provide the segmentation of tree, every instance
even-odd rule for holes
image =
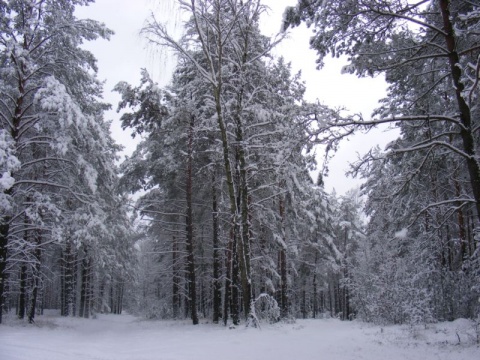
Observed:
[[[375,112],[377,118],[367,121],[353,117],[329,121],[320,126],[319,136],[324,129],[331,129],[336,134],[327,141],[332,144],[358,127],[373,126],[384,123],[398,123],[405,127],[421,124],[432,124],[430,138],[415,138],[404,148],[392,149],[389,155],[401,154],[405,152],[440,149],[449,152],[450,156],[459,159],[465,164],[469,177],[469,190],[471,198],[451,199],[452,202],[475,203],[480,220],[480,180],[476,141],[477,133],[475,100],[478,95],[478,46],[479,6],[469,1],[451,2],[447,0],[414,2],[399,0],[389,2],[375,1],[333,1],[301,0],[296,7],[287,9],[285,27],[304,21],[315,27],[316,32],[311,41],[311,47],[317,50],[319,67],[323,66],[323,58],[328,54],[335,56],[347,56],[349,63],[344,70],[362,76],[385,73],[387,82],[391,84],[383,106]]]
[[[218,323],[220,315],[220,272],[225,274],[223,320],[226,324],[230,315],[234,324],[239,324],[241,308],[245,317],[254,323],[263,315],[264,305],[269,306],[274,314],[277,309],[277,301],[281,303],[282,317],[290,316],[289,286],[294,282],[294,263],[296,247],[301,246],[301,234],[311,225],[309,221],[302,221],[300,226],[296,219],[310,195],[311,180],[306,169],[313,166],[313,155],[304,156],[303,151],[309,152],[307,128],[310,122],[303,101],[304,88],[299,74],[292,76],[289,65],[282,60],[269,61],[269,52],[275,42],[260,35],[257,21],[264,8],[256,1],[243,2],[231,1],[195,1],[183,4],[192,15],[186,26],[186,36],[178,43],[167,34],[164,27],[154,20],[143,30],[153,44],[164,44],[173,48],[180,54],[172,86],[162,91],[144,74],[139,89],[123,83],[117,86],[123,97],[121,106],[133,107],[135,112],[125,115],[123,124],[148,134],[132,158],[124,164],[124,181],[132,191],[143,188],[149,191],[138,203],[140,212],[151,221],[150,231],[155,231],[160,253],[171,250],[173,258],[158,257],[161,268],[171,271],[172,279],[178,279],[176,272],[178,263],[187,259],[179,255],[178,239],[188,235],[171,225],[179,222],[171,216],[185,213],[192,220],[198,241],[193,252],[189,241],[185,242],[186,257],[193,253],[200,263],[197,267],[199,309],[205,309],[204,282],[206,270],[213,279],[212,286],[213,320]],[[161,295],[170,299],[176,314],[178,283],[173,280],[172,295]],[[206,203],[213,213],[212,226],[205,227]],[[195,198],[193,211],[189,211],[190,196],[181,198],[192,190]],[[206,187],[203,181],[194,181],[203,178],[211,179],[218,186]],[[213,266],[205,266],[205,252],[212,254]],[[224,266],[219,247],[225,247]],[[266,315],[278,321],[279,315]],[[172,231],[168,237],[163,231]],[[191,295],[185,301],[196,297]]]
[[[2,128],[2,150],[6,155],[6,162],[2,164],[2,202],[9,210],[1,213],[0,250],[0,319],[5,295],[6,263],[10,264],[11,286],[15,285],[15,273],[17,269],[30,288],[28,311],[29,321],[33,320],[43,284],[42,266],[55,267],[51,263],[58,245],[63,248],[69,268],[65,273],[65,306],[71,307],[73,300],[73,274],[77,272],[73,245],[81,249],[78,254],[83,256],[84,291],[82,295],[86,317],[90,313],[91,291],[93,287],[94,265],[101,264],[109,254],[101,250],[101,242],[111,235],[106,226],[110,209],[118,205],[115,192],[116,172],[114,165],[118,148],[109,136],[108,125],[103,119],[103,111],[109,107],[100,101],[102,87],[96,76],[96,65],[93,55],[80,47],[83,42],[101,37],[108,38],[113,33],[102,24],[89,20],[79,20],[74,17],[74,6],[87,4],[91,1],[37,1],[14,0],[1,3],[0,54],[1,67],[0,74],[1,89],[0,120]],[[20,262],[27,266],[18,268]],[[6,203],[3,199],[9,199],[10,206]]]
[[[182,7],[192,16],[189,30],[183,44],[176,41],[168,34],[164,26],[153,18],[143,31],[152,44],[169,46],[193,64],[205,83],[210,87],[210,93],[215,109],[217,123],[223,150],[223,163],[230,205],[233,240],[232,250],[238,251],[238,263],[242,287],[245,315],[249,317],[253,299],[250,257],[251,257],[248,224],[248,194],[246,180],[246,167],[244,151],[241,145],[242,133],[242,124],[239,112],[243,105],[242,82],[246,80],[242,75],[245,69],[266,54],[272,46],[267,44],[260,52],[251,46],[251,33],[256,30],[259,15],[263,8],[257,1],[242,2],[226,0],[198,1],[193,0],[189,3],[181,2]],[[239,180],[244,185],[236,189],[235,170],[232,161],[232,148],[228,133],[228,115],[224,100],[229,84],[237,95],[236,110],[233,114],[236,120],[237,155],[240,166]],[[196,44],[204,56],[199,59],[194,57],[189,43]],[[234,76],[238,76],[241,84],[231,82]]]
[[[181,215],[185,220],[185,230],[180,233],[185,235],[187,284],[185,284],[188,291],[187,298],[188,309],[194,324],[198,324],[194,236],[194,217],[193,192],[194,172],[198,168],[194,164],[195,152],[197,145],[197,116],[193,100],[196,92],[191,81],[190,68],[179,65],[170,92],[162,92],[143,69],[140,87],[134,88],[125,83],[118,84],[115,89],[122,94],[123,99],[119,108],[129,107],[134,109],[133,113],[122,114],[123,127],[131,126],[134,130],[134,134],[148,133],[148,138],[140,144],[132,159],[127,160],[123,165],[125,172],[123,181],[130,191],[137,191],[139,182],[145,182],[146,178],[151,178],[143,186],[151,191],[141,197],[138,203],[141,213],[155,221],[159,221],[163,218]],[[178,226],[167,226],[163,228],[168,232],[179,232]],[[179,193],[178,182],[184,183],[183,187]],[[162,202],[164,204],[163,209],[157,205]],[[161,238],[166,235],[155,234]],[[175,289],[178,284],[173,280]],[[180,157],[182,161],[176,162]]]

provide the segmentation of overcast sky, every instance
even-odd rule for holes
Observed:
[[[77,16],[81,18],[91,18],[105,23],[115,34],[110,41],[95,41],[85,45],[98,58],[99,78],[105,81],[105,100],[113,105],[113,110],[107,113],[107,118],[113,120],[112,133],[117,142],[125,146],[124,154],[130,154],[135,147],[136,143],[127,132],[123,132],[118,121],[119,115],[115,111],[120,97],[111,91],[118,81],[126,81],[132,84],[138,84],[140,77],[140,69],[145,67],[162,86],[169,82],[173,59],[167,54],[150,49],[138,33],[152,11],[160,21],[168,22],[172,31],[178,30],[181,25],[180,15],[174,11],[173,0],[96,0],[95,4],[77,9]],[[345,61],[337,59],[328,59],[324,68],[320,71],[316,69],[315,58],[315,51],[309,48],[310,29],[303,26],[291,31],[289,36],[275,51],[275,55],[280,56],[291,62],[294,72],[301,70],[307,87],[306,99],[312,101],[319,99],[321,103],[334,107],[344,106],[352,112],[361,113],[367,118],[376,106],[378,99],[384,96],[386,87],[382,78],[359,79],[353,75],[340,73]],[[342,194],[352,187],[357,186],[359,182],[345,177],[344,173],[348,166],[348,162],[357,159],[357,153],[362,154],[369,150],[373,144],[378,143],[383,146],[394,138],[395,134],[391,132],[375,131],[366,135],[360,134],[343,143],[330,164],[330,175],[325,181],[327,191],[336,190],[338,194]],[[264,4],[268,5],[271,9],[261,20],[261,30],[266,35],[273,35],[279,31],[284,7],[296,5],[297,0],[264,0]]]

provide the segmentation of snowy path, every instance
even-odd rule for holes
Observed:
[[[210,324],[203,324],[195,327],[185,322],[159,321],[140,321],[129,315],[117,316],[102,316],[96,320],[89,320],[52,317],[40,319],[37,327],[14,325],[0,326],[0,360],[176,360],[180,359],[211,360],[219,359],[228,360],[307,360],[311,359],[340,360],[360,359],[371,360],[473,360],[480,359],[480,348],[473,344],[473,332],[469,330],[469,324],[463,323],[438,324],[425,331],[420,331],[415,338],[403,327],[388,327],[384,329],[366,324],[346,322],[335,320],[299,320],[294,324],[264,325],[262,329],[246,329],[242,326],[232,329]],[[458,345],[456,331],[460,335],[462,344]]]

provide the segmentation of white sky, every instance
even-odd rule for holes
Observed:
[[[173,32],[180,25],[179,15],[171,11],[173,0],[97,0],[93,5],[77,9],[77,17],[94,19],[105,23],[115,34],[110,41],[99,40],[89,43],[86,47],[93,52],[98,60],[99,78],[105,81],[105,100],[112,104],[112,110],[106,114],[108,119],[113,119],[112,134],[116,141],[125,146],[124,154],[131,154],[136,145],[136,140],[131,139],[129,131],[122,131],[118,119],[120,115],[115,112],[120,98],[118,94],[111,91],[120,80],[133,84],[138,84],[140,77],[140,69],[145,67],[162,86],[170,80],[170,71],[163,69],[172,69],[173,63],[166,54],[154,52],[139,35],[140,29],[152,11],[159,20],[168,21]],[[382,78],[368,78],[360,79],[353,75],[347,74],[340,75],[340,71],[345,62],[338,59],[327,59],[325,67],[320,71],[316,70],[316,52],[309,48],[310,29],[303,26],[290,31],[289,38],[279,45],[275,52],[291,62],[294,73],[301,69],[307,88],[306,99],[312,101],[319,99],[321,103],[334,107],[345,106],[350,112],[361,113],[367,118],[385,93],[385,84]],[[339,150],[329,165],[330,174],[325,180],[326,191],[331,191],[334,187],[338,194],[342,194],[352,187],[358,186],[359,181],[345,177],[344,173],[348,168],[348,162],[354,161],[358,155],[367,152],[375,143],[383,146],[396,137],[395,133],[377,130],[366,134],[359,134],[342,143]],[[272,9],[261,21],[262,32],[266,35],[274,35],[280,28],[284,7],[296,5],[297,0],[263,0]]]

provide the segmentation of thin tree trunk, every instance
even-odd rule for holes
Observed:
[[[281,231],[283,244],[282,245],[279,254],[279,262],[281,283],[280,292],[280,303],[281,317],[285,319],[288,315],[288,306],[287,283],[287,269],[286,244],[285,217],[285,207],[284,200],[280,198],[279,204],[279,208],[281,224]]]
[[[233,230],[231,230],[230,237],[228,244],[228,248],[226,249],[225,264],[226,272],[224,292],[224,306],[223,317],[224,325],[226,326],[228,322],[229,312],[231,300],[231,289],[232,283],[231,279],[232,273],[232,269],[233,261],[232,263],[233,243],[234,242],[233,235]]]
[[[232,261],[231,259],[232,264],[231,285],[231,289],[230,310],[233,324],[238,326],[240,322],[239,295],[239,286],[240,282],[239,276],[238,253],[237,249],[238,245],[237,241],[233,241],[232,246]]]
[[[213,322],[218,323],[221,316],[221,279],[220,281],[221,273],[221,264],[219,237],[218,209],[216,190],[216,181],[215,172],[213,172],[212,179],[212,196],[213,238]]]
[[[318,307],[318,303],[317,284],[317,272],[316,267],[317,263],[318,255],[319,254],[315,253],[315,261],[314,265],[315,265],[313,273],[313,310],[312,317],[315,318],[316,318],[317,311]]]
[[[345,283],[343,286],[343,305],[344,305],[342,313],[343,313],[343,319],[345,320],[349,320],[350,318],[350,297],[348,287]],[[344,279],[347,279],[349,275],[348,270],[346,267],[344,270]]]
[[[6,269],[7,253],[7,248],[9,228],[9,224],[10,218],[4,218],[0,220],[0,280],[0,324],[2,323],[3,313],[5,301],[5,296],[4,292],[5,288],[5,284],[7,279]]]
[[[344,282],[343,287],[343,295],[342,299],[343,303],[343,308],[342,312],[344,320],[348,320],[350,316],[349,292],[348,290],[347,281],[349,275],[348,268],[348,255],[349,257],[348,250],[348,232],[347,228],[345,228],[344,237],[344,269],[343,278]]]
[[[458,228],[458,233],[460,244],[459,248],[458,261],[459,261],[457,269],[461,269],[464,261],[467,254],[467,236],[466,232],[465,223],[464,211],[462,207],[460,207],[457,212]],[[460,185],[456,177],[455,180],[455,188],[456,196],[460,198],[461,192]]]
[[[172,248],[172,300],[173,318],[176,319],[179,317],[180,307],[180,299],[179,290],[180,292],[179,284],[180,280],[177,269],[178,245],[177,239],[173,235]]]
[[[302,292],[302,305],[301,310],[302,314],[302,318],[305,319],[307,318],[307,305],[306,296],[307,278],[305,277],[303,281]]]
[[[122,280],[119,285],[120,288],[119,289],[118,304],[119,302],[118,309],[118,314],[121,315],[123,311],[123,307],[124,291],[124,283]]]
[[[35,264],[33,274],[33,280],[32,278],[33,284],[32,295],[30,300],[31,302],[29,307],[29,311],[28,318],[29,323],[34,323],[34,321],[36,310],[38,291],[40,285],[41,267],[41,252],[40,248],[42,240],[41,234],[38,233],[35,235],[36,241],[34,254],[35,258]]]
[[[20,290],[18,308],[18,318],[20,319],[24,319],[25,315],[26,305],[26,290],[27,272],[27,268],[26,264],[22,264],[21,268],[20,277]]]
[[[62,297],[64,301],[62,305],[62,312],[64,316],[74,316],[75,299],[74,286],[74,277],[75,271],[74,260],[72,250],[72,245],[70,240],[67,240],[65,249],[63,257],[63,265],[64,275],[63,284],[64,293]]]
[[[251,306],[254,306],[253,301],[253,289],[251,273],[251,261],[250,238],[251,233],[249,221],[250,221],[248,201],[249,198],[248,191],[246,164],[244,151],[241,144],[239,153],[240,157],[240,172],[241,194],[241,206],[242,228],[242,234],[238,238],[241,240],[238,247],[239,261],[239,265],[241,278],[243,303],[245,318],[249,318]],[[242,136],[240,141],[240,145],[243,140]]]
[[[82,281],[80,297],[80,302],[79,317],[89,318],[90,314],[90,283],[89,285],[90,279],[89,273],[90,271],[90,260],[87,251],[85,251],[84,257],[82,261],[81,269],[82,277]]]
[[[189,298],[190,302],[191,318],[194,325],[198,324],[199,320],[198,319],[196,299],[196,281],[195,270],[193,228],[193,216],[192,193],[192,178],[193,156],[193,138],[194,116],[191,116],[189,129],[188,142],[187,174],[186,187],[186,201],[187,205],[186,214],[186,231],[187,237],[186,241],[187,257],[187,267],[189,287]]]

